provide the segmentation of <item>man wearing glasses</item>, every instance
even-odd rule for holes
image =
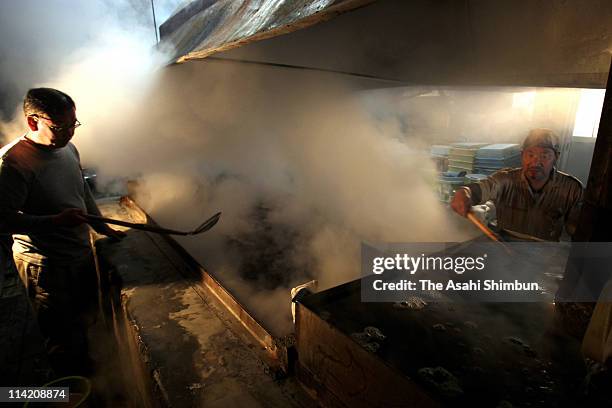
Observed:
[[[504,237],[513,240],[559,241],[564,228],[570,236],[574,233],[583,193],[582,185],[578,179],[556,170],[555,165],[559,156],[559,145],[556,135],[549,129],[532,129],[522,144],[522,168],[500,170],[481,182],[468,185],[457,190],[451,202],[452,209],[464,217],[469,212],[472,205],[481,204],[489,200],[494,202],[496,209],[498,226]]]
[[[70,141],[80,123],[76,118],[75,104],[71,97],[58,90],[46,87],[28,90],[23,107],[28,127],[28,133],[0,150],[0,232],[13,233],[13,256],[17,269],[32,302],[46,345],[51,365],[58,375],[89,374],[86,332],[94,317],[97,303],[97,279],[93,255],[89,240],[89,230],[83,213],[100,214],[91,192],[83,178],[78,151]],[[125,235],[103,224],[93,226],[97,232],[118,239]]]

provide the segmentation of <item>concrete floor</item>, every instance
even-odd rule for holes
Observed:
[[[121,363],[125,375],[134,377],[128,381],[127,396],[130,403],[153,405],[224,407],[305,407],[316,406],[292,377],[276,380],[266,373],[266,367],[256,355],[258,346],[240,334],[235,321],[221,309],[211,304],[195,279],[185,272],[187,267],[169,244],[156,234],[126,229],[127,237],[117,244],[103,239],[98,241],[98,256],[114,276],[113,281],[121,280],[120,297],[122,312],[114,311],[125,321],[124,345],[120,347],[119,357],[130,364]],[[115,202],[100,204],[104,216],[136,222],[144,221],[130,219],[129,213]],[[119,325],[115,321],[115,332]],[[134,378],[140,376],[150,378]]]

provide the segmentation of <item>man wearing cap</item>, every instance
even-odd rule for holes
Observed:
[[[569,235],[573,235],[582,199],[583,187],[579,180],[556,169],[555,165],[559,155],[558,139],[551,129],[532,129],[524,141],[522,148],[522,167],[514,169],[502,169],[485,180],[460,188],[455,194],[451,202],[452,209],[465,217],[473,205],[481,204],[490,200],[495,202],[498,226],[503,235],[511,239],[526,240],[559,241],[564,227]]]
[[[13,256],[15,264],[33,305],[41,331],[45,340],[50,362],[58,375],[86,374],[91,370],[87,358],[87,329],[93,320],[97,303],[97,280],[95,262],[89,239],[89,229],[86,223],[85,213],[101,214],[83,177],[78,151],[71,141],[78,126],[75,103],[69,95],[53,88],[36,88],[28,90],[23,107],[28,127],[28,133],[0,150],[0,232],[13,234]],[[95,224],[93,229],[116,240],[126,235],[103,224]]]

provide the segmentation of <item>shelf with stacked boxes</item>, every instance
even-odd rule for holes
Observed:
[[[476,153],[474,167],[475,172],[482,174],[489,175],[503,168],[512,168],[521,166],[520,147],[518,144],[492,144],[481,148]]]

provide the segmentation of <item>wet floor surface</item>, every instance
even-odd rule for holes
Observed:
[[[168,242],[153,234],[127,229],[127,236],[121,243],[99,242],[98,255],[113,271],[121,282],[121,299],[122,311],[138,347],[138,356],[146,367],[144,371],[152,374],[145,382],[150,382],[157,398],[173,406],[189,406],[308,407],[314,404],[292,377],[277,381],[265,372],[266,366],[254,354],[258,345],[248,341],[234,331],[231,318],[207,302],[206,296],[198,287],[198,283],[187,271]],[[144,221],[130,219],[129,214],[114,202],[100,206],[105,216],[136,222]],[[132,389],[138,389],[137,383]]]

